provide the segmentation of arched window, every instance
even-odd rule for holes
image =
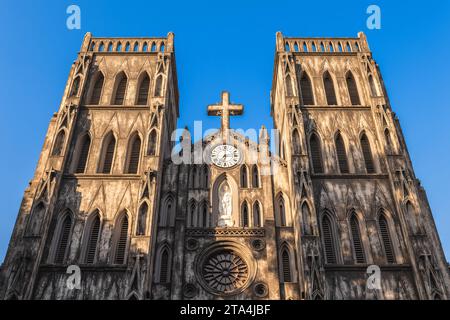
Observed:
[[[393,147],[390,133],[388,129],[386,128],[384,131],[385,140],[388,152],[392,152]]]
[[[313,235],[312,222],[311,212],[307,203],[305,202],[304,202],[301,209],[302,213],[303,222],[304,232],[305,235]]]
[[[157,137],[157,133],[155,129],[150,132],[149,137],[148,144],[148,148],[147,155],[151,156],[155,156],[156,155]]]
[[[146,233],[146,226],[148,210],[148,206],[146,202],[143,202],[139,210],[137,228],[137,235],[145,235]]]
[[[133,49],[134,52],[138,52],[139,50],[139,43],[137,42],[135,42]]]
[[[256,201],[253,206],[253,226],[256,227],[260,227],[262,226],[261,219],[261,209],[259,201]]]
[[[161,97],[162,95],[162,83],[163,79],[161,75],[160,75],[156,78],[155,87],[155,94],[154,92],[155,97]]]
[[[136,132],[130,141],[128,149],[128,160],[126,173],[131,174],[135,174],[137,173],[139,164],[141,147],[141,140],[138,134]]]
[[[335,140],[335,144],[338,161],[339,167],[341,173],[349,173],[349,169],[345,145],[341,135],[339,132],[336,136]]]
[[[294,92],[293,87],[291,76],[288,74],[285,79],[286,83],[286,95],[290,97],[293,96],[294,96]]]
[[[307,42],[303,42],[303,52],[308,52],[308,47],[306,43]]]
[[[311,159],[312,164],[314,172],[317,173],[322,173],[324,172],[323,168],[322,159],[321,144],[319,139],[317,135],[313,133],[310,138]]]
[[[125,47],[125,51],[128,52],[130,51],[130,44],[131,43],[127,42]]]
[[[356,214],[352,214],[351,218],[350,219],[350,227],[352,238],[353,249],[355,257],[355,262],[358,263],[365,263],[366,260],[365,257],[364,249],[362,241],[359,223],[358,219],[356,216]]]
[[[352,72],[349,71],[346,76],[346,81],[349,95],[350,99],[352,105],[360,105],[360,99],[356,83],[353,75]]]
[[[314,98],[312,86],[311,81],[307,73],[305,72],[304,71],[301,77],[300,84],[302,96],[302,100],[304,105],[314,105]]]
[[[92,105],[98,105],[100,102],[102,91],[104,81],[104,77],[102,73],[100,72],[95,80],[90,99],[90,102],[88,102]]]
[[[127,86],[127,76],[122,71],[116,78],[116,87],[113,102],[114,105],[123,105]]]
[[[114,156],[115,150],[116,140],[113,134],[109,133],[105,138],[103,143],[101,156],[99,165],[98,170],[99,173],[108,174],[112,173],[111,172]]]
[[[278,214],[279,216],[280,226],[287,226],[286,211],[284,199],[282,195],[279,195],[277,203]]]
[[[281,257],[281,261],[282,267],[281,266],[282,272],[282,277],[283,283],[292,282],[292,278],[290,260],[290,256],[288,250],[285,248],[282,249]]]
[[[260,187],[259,178],[259,173],[257,165],[253,165],[252,170],[252,187],[254,188],[258,188]]]
[[[76,168],[75,173],[84,173],[85,171],[88,158],[91,141],[89,134],[86,134],[82,139],[79,151],[78,160]]]
[[[209,171],[208,166],[204,165],[203,164],[202,181],[202,187],[205,189],[207,189],[209,185]]]
[[[78,75],[73,82],[70,94],[71,98],[73,96],[77,96],[79,91],[80,79],[80,78]]]
[[[294,129],[292,136],[293,150],[295,155],[300,155],[301,153],[301,148],[300,135],[297,129]]]
[[[322,219],[322,233],[324,248],[325,253],[326,263],[331,264],[336,264],[337,262],[335,247],[335,237],[332,222],[328,215],[324,215]]]
[[[346,51],[348,52],[352,52],[352,50],[351,46],[349,42],[347,42],[346,47]]]
[[[205,229],[206,228],[208,227],[208,223],[207,208],[208,210],[207,205],[205,201],[202,205],[202,225]]]
[[[195,200],[192,200],[190,205],[189,208],[188,226],[191,227],[196,227],[197,225],[196,207],[196,203]]]
[[[249,227],[249,212],[247,202],[244,202],[242,206],[242,227]]]
[[[175,204],[172,196],[170,194],[165,200],[161,212],[159,220],[159,225],[163,227],[170,226],[172,223],[175,214],[174,209],[175,211]]]
[[[370,173],[375,173],[375,170],[373,158],[371,150],[370,143],[366,135],[366,134],[363,133],[360,139],[361,147],[365,163],[365,165],[367,173],[372,174]]]
[[[52,156],[61,156],[62,154],[63,149],[65,141],[65,131],[63,130],[61,130],[58,134],[56,138],[54,146],[52,152]]]
[[[387,262],[391,264],[395,262],[394,253],[390,234],[388,222],[383,213],[379,217],[378,221],[380,234],[383,246],[383,247]]]
[[[240,173],[240,178],[241,188],[248,188],[248,170],[246,165],[245,164],[241,166]]]
[[[97,210],[93,214],[93,215],[88,223],[87,240],[85,257],[85,261],[88,265],[94,263],[97,251],[97,246],[99,238],[100,232],[100,218]]]
[[[407,201],[405,205],[407,217],[407,221],[408,219],[411,223],[412,230],[414,234],[416,234],[420,233],[421,229],[420,223],[418,218],[419,218],[416,212],[416,210],[412,203],[409,201]]]
[[[142,52],[147,52],[148,50],[148,46],[147,42],[144,42],[142,49]]]
[[[55,260],[54,260],[56,264],[60,264],[64,263],[67,253],[69,245],[71,229],[72,227],[72,221],[71,217],[69,213],[66,213],[62,221],[59,232],[58,239],[56,245]]]
[[[370,74],[368,78],[372,96],[378,96],[378,94],[375,83],[373,76]]]
[[[121,42],[118,42],[117,47],[116,45],[116,50],[117,52],[121,52],[122,50],[122,46]]]
[[[165,51],[165,46],[164,42],[161,42],[160,47],[160,51],[163,52]]]
[[[151,46],[151,52],[156,52],[156,44],[154,41]]]
[[[44,204],[41,202],[33,209],[27,228],[27,234],[30,235],[35,236],[40,235],[42,223],[43,221],[46,208]]]
[[[137,101],[137,105],[145,105],[147,104],[149,91],[150,85],[150,79],[147,73],[145,71],[145,73],[141,80],[139,87]]]
[[[328,71],[324,73],[323,77],[323,81],[326,95],[327,103],[329,105],[337,105],[337,102],[335,90],[333,80],[331,76]]]
[[[159,278],[159,282],[162,283],[168,283],[169,281],[169,253],[166,247],[161,252],[160,259]]]
[[[330,52],[334,52],[334,48],[333,43],[330,42],[329,44],[329,48]]]
[[[113,44],[111,41],[108,45],[108,49],[107,47],[108,52],[112,52],[113,50]]]
[[[118,220],[116,227],[116,235],[117,237],[115,249],[115,254],[114,263],[117,264],[123,264],[125,263],[126,255],[126,251],[128,240],[128,227],[129,223],[128,221],[128,217],[126,214],[122,214],[122,215]]]

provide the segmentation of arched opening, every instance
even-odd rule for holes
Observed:
[[[161,75],[160,75],[156,78],[155,87],[155,94],[154,92],[155,97],[162,97],[162,87],[163,79]]]
[[[346,150],[344,142],[340,133],[339,132],[336,136],[335,141],[336,153],[337,155],[339,168],[341,173],[349,173],[349,169]]]
[[[147,155],[151,156],[155,156],[156,155],[157,139],[157,133],[156,129],[154,129],[149,133],[148,148]]]
[[[346,77],[346,81],[349,95],[350,99],[352,105],[359,105],[361,104],[357,86],[353,75],[351,71],[348,71]]]
[[[241,213],[241,227],[249,227],[249,214],[248,205],[246,201],[245,200],[242,206]]]
[[[325,91],[328,106],[329,105],[337,105],[337,100],[334,85],[333,80],[331,76],[328,71],[326,72],[325,72],[323,76],[323,80]]]
[[[146,233],[146,227],[148,211],[148,206],[146,202],[144,202],[140,207],[138,215],[137,231],[137,235],[145,235]]]
[[[241,166],[240,173],[240,182],[241,188],[248,188],[248,170],[246,165],[245,164]]]
[[[100,232],[100,217],[97,209],[91,216],[87,223],[87,239],[85,257],[85,263],[90,264],[94,263],[96,257],[97,251],[97,246],[99,238]]]
[[[293,150],[295,155],[300,155],[301,153],[301,144],[300,135],[297,129],[294,129],[293,134],[292,132],[292,136]]]
[[[287,248],[282,248],[281,253],[281,262],[282,278],[282,282],[285,283],[292,282],[291,262],[289,251]]]
[[[370,174],[375,173],[375,169],[371,148],[370,143],[365,133],[364,132],[361,136],[360,141],[362,151],[366,169],[367,173]]]
[[[355,263],[359,263],[361,264],[366,262],[365,254],[363,245],[361,235],[360,227],[358,219],[355,213],[353,213],[350,218],[350,227],[352,238],[352,242],[354,255],[355,259]]]
[[[382,213],[379,217],[378,221],[380,236],[381,236],[382,244],[387,263],[391,264],[395,263],[395,258],[391,239],[388,221],[387,220],[384,214]]]
[[[303,73],[300,80],[300,85],[302,96],[302,100],[304,105],[314,105],[314,99],[313,90],[310,78],[306,72],[303,72]]]
[[[127,85],[127,78],[126,73],[122,72],[117,75],[116,79],[115,90],[113,97],[113,103],[111,104],[118,105],[123,105],[124,102]]]
[[[66,258],[67,253],[69,245],[71,231],[72,225],[72,220],[71,216],[68,212],[64,214],[59,228],[59,232],[56,244],[55,258],[54,261],[57,264],[63,264]]]
[[[33,209],[33,210],[29,220],[27,230],[27,234],[32,236],[36,236],[40,235],[41,231],[41,228],[45,213],[46,209],[45,205],[41,202]]]
[[[262,227],[262,223],[261,208],[259,201],[256,201],[253,206],[253,226],[256,227]]]
[[[138,171],[139,164],[140,160],[141,144],[141,140],[138,134],[136,132],[131,138],[129,143],[128,150],[127,160],[126,173],[131,174],[136,174]]]
[[[79,174],[81,173],[85,173],[87,161],[88,159],[91,142],[91,138],[90,138],[89,134],[85,134],[82,138],[79,151],[77,164],[76,167],[75,173]]]
[[[252,187],[254,188],[258,188],[260,187],[260,183],[259,172],[257,165],[253,165],[252,168]]]
[[[315,173],[322,173],[324,172],[323,168],[322,157],[321,144],[318,136],[314,133],[310,136],[310,140],[311,160],[313,169]]]
[[[374,79],[372,75],[370,74],[368,78],[372,96],[378,96],[378,94]]]
[[[102,73],[100,72],[99,72],[95,80],[90,99],[90,102],[88,102],[92,105],[98,105],[100,102],[101,97],[102,93],[103,85],[104,81],[104,77]]]
[[[129,225],[127,213],[124,213],[117,219],[115,232],[116,236],[115,252],[114,263],[117,264],[124,264],[126,260],[126,253],[128,242],[128,229]]]
[[[311,212],[307,202],[304,202],[302,205],[301,209],[303,221],[303,226],[304,234],[307,235],[313,235],[313,229]]]
[[[325,214],[322,219],[322,236],[325,254],[326,262],[328,264],[336,264],[337,262],[335,244],[335,236],[334,229],[332,221],[329,216]]]
[[[61,156],[62,154],[65,141],[65,131],[61,129],[56,138],[52,152],[52,156]]]
[[[147,73],[148,72],[144,72],[144,75],[142,76],[141,77],[139,85],[137,101],[137,105],[147,105],[149,92],[150,88],[150,79]]]
[[[70,94],[71,98],[73,96],[77,96],[79,91],[80,82],[80,78],[78,75],[73,82]]]
[[[98,173],[109,174],[111,173],[112,166],[114,158],[116,142],[116,140],[111,131],[104,139],[102,147],[102,151],[100,156],[100,160],[98,169]]]

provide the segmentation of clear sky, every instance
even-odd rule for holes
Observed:
[[[276,30],[288,36],[356,36],[358,31],[364,31],[383,75],[393,109],[400,119],[417,176],[426,189],[446,255],[450,257],[450,136],[450,83],[448,79],[450,72],[450,1],[364,1],[284,1],[241,0],[215,1],[78,1],[23,1],[1,0],[0,5],[0,151],[0,197],[2,205],[0,212],[0,261],[3,260],[24,191],[33,174],[51,116],[58,108],[71,64],[76,58],[84,33],[90,31],[95,36],[165,36],[170,30],[175,33],[176,58],[180,93],[180,111],[179,128],[187,125],[192,128],[194,120],[203,120],[203,128],[220,126],[220,118],[206,116],[206,105],[219,101],[222,89],[230,91],[232,101],[246,105],[244,116],[231,118],[231,126],[237,128],[257,128],[263,124],[271,128],[269,92],[271,88]],[[66,9],[71,3],[81,7],[81,30],[68,30],[66,26]],[[368,30],[366,26],[366,9],[371,3],[381,7],[381,30]]]

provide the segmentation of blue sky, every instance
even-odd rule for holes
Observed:
[[[290,1],[186,1],[46,1],[45,5],[34,1],[22,1],[2,0],[0,4],[0,25],[2,37],[0,44],[0,149],[2,153],[0,160],[0,196],[2,207],[0,214],[0,261],[3,260],[24,191],[33,174],[51,115],[57,111],[71,64],[76,58],[84,33],[90,31],[95,36],[165,36],[169,30],[175,33],[176,56],[180,93],[180,111],[179,128],[187,125],[192,128],[194,120],[203,120],[203,128],[220,126],[220,118],[206,116],[206,105],[220,100],[220,91],[230,90],[232,101],[245,104],[245,115],[231,119],[232,126],[236,128],[258,127],[263,124],[271,128],[269,92],[271,86],[276,30],[288,36],[355,36],[359,30],[366,33],[375,58],[380,65],[393,108],[400,119],[417,176],[426,189],[446,254],[450,258],[450,192],[448,186],[450,179],[450,111],[449,64],[450,40],[450,1],[432,1]],[[381,7],[382,30],[367,30],[366,25],[366,9],[372,3]],[[66,7],[76,3],[81,9],[81,30],[67,30],[66,25]]]

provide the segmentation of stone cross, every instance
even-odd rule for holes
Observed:
[[[229,92],[223,91],[222,94],[222,99],[221,104],[208,105],[208,116],[221,116],[221,128],[223,133],[227,133],[229,129],[229,116],[240,115],[243,113],[243,105],[239,104],[230,104],[229,97]]]

